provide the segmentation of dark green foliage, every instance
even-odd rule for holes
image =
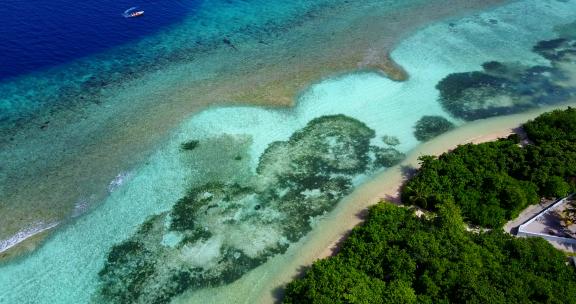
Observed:
[[[555,177],[560,177],[571,185],[572,191],[575,184],[576,168],[576,146],[571,142],[561,140],[548,142],[537,145],[529,145],[526,149],[526,161],[531,164],[531,168],[525,168],[524,176],[536,184],[539,188],[542,196],[550,196],[546,191],[547,186],[554,182],[549,180]]]
[[[494,228],[500,227],[508,220],[518,215],[520,211],[530,204],[537,203],[539,199],[538,195],[548,196],[547,190],[549,169],[530,166],[524,159],[529,152],[516,146],[513,142],[506,140],[478,145],[467,145],[459,147],[449,154],[442,156],[438,159],[423,159],[421,168],[418,174],[406,184],[402,192],[403,200],[408,203],[415,204],[424,208],[434,209],[436,205],[448,200],[456,202],[462,209],[464,215],[471,223]],[[538,176],[540,170],[544,171]]]
[[[417,205],[424,208],[434,210],[438,204],[448,201],[455,202],[462,210],[464,217],[472,223],[487,227],[496,228],[500,227],[507,221],[517,216],[522,209],[539,201],[539,197],[561,197],[574,190],[574,179],[576,175],[576,146],[573,140],[576,136],[576,129],[570,126],[576,126],[576,111],[570,108],[564,111],[556,111],[542,115],[533,121],[526,123],[525,128],[529,137],[537,144],[519,147],[517,136],[493,142],[476,145],[463,145],[437,159],[432,157],[421,157],[421,168],[414,178],[407,182],[402,191],[402,198],[404,202]]]
[[[181,148],[182,150],[186,150],[190,151],[196,149],[199,143],[199,141],[197,140],[191,140],[186,142],[185,142],[181,144]]]
[[[554,141],[568,141],[576,144],[576,109],[570,107],[566,110],[558,110],[543,114],[533,120],[528,122],[524,125],[524,129],[531,140],[538,144],[539,143]]]
[[[440,116],[423,116],[416,124],[414,134],[416,138],[420,141],[427,141],[454,128],[454,124],[445,118]]]
[[[315,262],[302,279],[293,280],[287,287],[284,303],[574,303],[576,296],[576,274],[573,267],[566,265],[566,257],[542,239],[517,239],[498,230],[478,234],[467,232],[457,207],[451,203],[439,205],[437,217],[430,219],[416,217],[411,210],[382,203],[371,208],[364,224],[355,228],[343,245],[338,254],[333,257]]]
[[[544,188],[544,195],[548,197],[564,197],[569,194],[572,188],[564,179],[558,176],[551,176],[547,181]]]
[[[516,161],[521,161],[523,150],[510,140],[500,141],[478,145],[464,145],[437,159],[429,157],[421,158],[422,165],[417,175],[405,185],[402,191],[402,197],[404,202],[418,205],[424,208],[435,209],[436,205],[449,201],[456,202],[462,209],[464,216],[473,223],[489,227],[499,227],[509,218],[530,204],[538,202],[538,198],[533,187],[528,186],[523,182],[512,178],[507,172],[515,169]]]

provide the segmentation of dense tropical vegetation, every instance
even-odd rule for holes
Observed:
[[[371,208],[366,222],[353,230],[337,255],[314,263],[303,278],[291,282],[287,287],[284,303],[574,303],[576,296],[576,273],[572,267],[566,265],[566,256],[544,240],[539,238],[519,239],[498,230],[478,234],[466,231],[463,220],[456,205],[448,202],[438,206],[437,216],[417,218],[412,210],[382,203]]]
[[[576,270],[568,265],[566,256],[541,238],[516,238],[497,229],[480,232],[467,231],[465,221],[491,228],[500,227],[506,220],[514,217],[529,204],[538,202],[540,196],[562,196],[575,189],[576,163],[576,146],[573,141],[576,134],[576,109],[569,108],[564,111],[556,111],[542,115],[523,126],[531,143],[522,146],[517,135],[490,143],[462,146],[437,158],[426,156],[421,158],[422,167],[403,189],[402,198],[404,203],[417,205],[431,210],[420,217],[416,216],[414,210],[381,203],[371,208],[364,224],[355,228],[335,256],[315,262],[302,278],[291,282],[286,288],[285,303],[576,303]]]
[[[566,110],[562,111],[554,111],[542,114],[536,119],[525,124],[524,129],[527,133],[530,139],[537,144],[543,144],[547,142],[557,142],[559,141],[571,143],[576,143],[576,109],[570,107]]]
[[[421,170],[403,187],[402,198],[405,203],[414,204],[427,209],[434,210],[438,204],[448,201],[453,202],[461,208],[463,216],[473,224],[494,228],[501,227],[506,221],[515,217],[527,206],[538,202],[540,197],[562,197],[575,189],[576,165],[576,145],[573,140],[576,135],[576,109],[569,108],[568,110],[551,112],[525,124],[525,129],[528,137],[533,143],[522,147],[516,135],[493,142],[476,145],[471,144],[460,146],[451,152],[437,158],[426,156],[421,158]]]

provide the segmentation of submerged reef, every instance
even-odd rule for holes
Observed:
[[[333,209],[338,202],[352,190],[354,178],[380,167],[391,165],[401,160],[405,155],[390,147],[386,148],[370,145],[376,133],[360,121],[341,115],[319,117],[311,121],[302,129],[295,132],[288,140],[271,143],[260,157],[254,176],[243,182],[211,182],[192,189],[167,212],[150,217],[133,236],[113,247],[100,273],[100,287],[97,300],[115,303],[164,303],[186,290],[220,285],[232,282],[275,255],[286,251],[290,244],[297,241],[311,230],[314,219]]]
[[[183,150],[187,150],[191,151],[195,149],[198,146],[199,142],[198,140],[191,140],[186,142],[185,142],[181,144],[181,149]]]
[[[381,137],[383,138],[382,139],[383,143],[389,146],[396,146],[400,144],[400,140],[398,138],[394,136],[385,135]]]
[[[562,37],[569,39],[576,39],[576,21],[571,23],[555,27],[555,30],[561,38]]]
[[[420,119],[419,119],[414,127],[415,131],[414,132],[415,137],[420,141],[427,141],[456,127],[454,124],[445,118],[440,116],[424,116]]]
[[[576,76],[573,72],[576,68],[576,39],[559,38],[546,41],[541,41],[533,48],[534,52],[550,61],[550,66],[526,66],[515,63],[487,62],[483,64],[483,71],[477,71],[451,74],[439,82],[436,87],[440,93],[440,102],[445,110],[455,117],[466,120],[474,120],[488,117],[515,113],[540,106],[565,102],[576,95]]]
[[[375,146],[372,146],[371,149],[374,161],[374,169],[381,167],[390,167],[395,165],[401,162],[405,158],[405,154],[400,152],[394,148],[388,147],[384,148]]]

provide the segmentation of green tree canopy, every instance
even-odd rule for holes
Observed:
[[[302,278],[291,282],[287,287],[284,303],[573,303],[576,298],[576,273],[572,267],[566,265],[566,257],[542,239],[517,239],[499,230],[477,234],[466,231],[459,209],[455,204],[449,202],[438,205],[438,214],[434,218],[415,217],[413,210],[382,203],[371,208],[364,224],[355,228],[336,256],[315,262]]]

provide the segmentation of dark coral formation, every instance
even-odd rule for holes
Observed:
[[[371,151],[373,154],[374,161],[373,162],[376,168],[381,167],[390,167],[395,165],[401,162],[405,158],[405,154],[400,152],[394,148],[388,147],[384,148],[375,146],[371,146]]]
[[[576,39],[576,21],[571,23],[558,26],[555,27],[555,32],[557,32],[558,36],[563,37],[567,39]]]
[[[389,146],[396,146],[400,144],[400,140],[398,138],[394,136],[385,135],[381,137],[383,138],[382,139],[383,143]]]
[[[419,120],[418,120],[414,128],[415,128],[414,134],[416,138],[420,141],[427,141],[454,128],[455,126],[454,124],[445,118],[440,116],[424,116]]]
[[[186,142],[185,142],[181,144],[181,149],[183,150],[187,150],[191,151],[198,147],[199,141],[197,140],[191,140]]]
[[[292,167],[279,167],[277,163],[288,161],[295,164],[300,168],[296,174],[311,175],[324,170],[326,174],[337,173],[349,174],[360,173],[366,170],[369,161],[367,153],[370,145],[370,140],[375,136],[375,132],[359,121],[342,115],[335,116],[324,116],[310,121],[306,127],[294,133],[288,141],[272,143],[262,156],[257,171],[260,175],[272,171],[277,178],[282,178],[294,174]],[[277,166],[279,171],[272,168]]]
[[[567,61],[573,61],[576,55],[576,41],[571,39],[560,38],[546,41],[540,41],[532,50],[545,58],[554,62]]]
[[[186,290],[224,284],[234,281],[272,256],[284,252],[292,242],[296,242],[310,230],[313,219],[331,210],[352,188],[354,178],[375,168],[393,164],[402,159],[404,155],[390,147],[383,148],[370,145],[370,141],[375,137],[375,132],[359,121],[342,115],[320,117],[313,120],[304,128],[294,133],[289,140],[272,143],[261,156],[254,178],[242,185],[235,183],[212,182],[193,189],[175,204],[171,211],[153,216],[141,226],[137,233],[111,250],[106,263],[100,274],[101,286],[99,295],[103,301],[118,303],[134,302],[141,303],[163,303]]]
[[[488,62],[483,64],[483,71],[479,71],[451,74],[438,83],[437,88],[440,92],[440,101],[445,110],[455,117],[467,120],[472,120],[495,116],[515,113],[540,106],[561,103],[576,95],[575,76],[571,74],[576,63],[576,40],[560,38],[539,42],[532,50],[550,61],[550,66],[523,66],[515,64],[496,62]]]

